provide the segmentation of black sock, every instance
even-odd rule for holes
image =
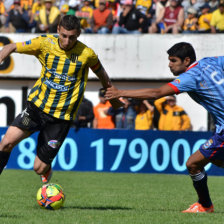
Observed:
[[[198,195],[199,199],[198,201],[202,206],[207,208],[211,206],[212,204],[210,197],[208,188],[207,183],[207,175],[204,169],[203,171],[199,173],[194,175],[190,175],[193,181],[193,185]]]
[[[1,174],[5,166],[6,166],[10,156],[10,152],[8,152],[0,151],[0,174]]]

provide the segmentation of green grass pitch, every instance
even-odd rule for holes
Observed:
[[[180,212],[191,204],[196,201],[196,194],[193,190],[191,179],[186,175],[143,174],[111,173],[81,172],[55,171],[54,173],[51,182],[60,184],[63,188],[66,195],[65,203],[63,208],[55,211],[45,210],[40,208],[36,201],[36,194],[41,185],[40,179],[33,171],[17,170],[5,170],[0,177],[0,223],[3,224],[101,224],[185,224],[193,224],[208,223],[217,224],[224,223],[224,177],[209,177],[208,182],[212,199],[215,207],[215,213],[211,214],[184,214]]]

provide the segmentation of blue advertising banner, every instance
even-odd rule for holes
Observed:
[[[212,134],[211,132],[179,132],[155,131],[151,130],[147,131],[123,130],[109,130],[87,129],[81,129],[77,131],[72,128],[52,164],[54,170],[88,171],[111,172],[155,173],[187,174],[186,166],[185,164],[189,156],[198,149],[200,145],[206,142]],[[36,153],[36,149],[38,133],[36,133],[19,143],[13,150],[6,168],[17,169],[32,169]],[[209,164],[205,167],[209,175],[224,175],[223,169],[217,167]],[[4,135],[6,128],[0,128],[0,136]]]

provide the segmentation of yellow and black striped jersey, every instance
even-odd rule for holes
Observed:
[[[101,68],[101,64],[93,50],[79,41],[77,41],[74,47],[69,51],[65,51],[60,48],[58,41],[59,40],[57,35],[44,35],[25,42],[16,43],[18,53],[30,54],[36,56],[42,65],[41,75],[32,88],[27,100],[33,102],[39,109],[52,116],[60,119],[69,120],[73,120],[83,97],[87,82],[89,67],[95,72]]]

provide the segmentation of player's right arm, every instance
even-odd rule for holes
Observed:
[[[144,99],[148,99],[155,100],[164,96],[171,95],[175,94],[176,92],[174,88],[167,84],[166,84],[158,88],[150,88],[140,89],[136,89],[130,90],[132,89],[126,90],[120,90],[113,86],[108,88],[107,89],[105,96],[108,100],[110,100],[116,98],[124,97],[129,98]]]
[[[5,45],[1,51],[0,52],[0,64],[12,53],[16,51],[17,47],[16,48],[16,43],[10,43],[12,44]]]

